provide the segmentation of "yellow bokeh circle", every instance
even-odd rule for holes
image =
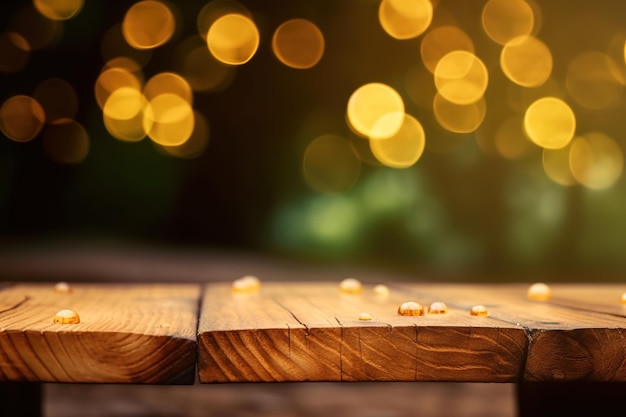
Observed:
[[[385,115],[392,114],[390,118],[385,119],[386,134],[390,135],[394,133],[399,129],[403,122],[404,104],[403,99],[397,91],[388,85],[381,83],[370,83],[362,86],[355,90],[349,99],[347,109],[347,116],[350,127],[358,134],[364,137],[370,137],[373,126]],[[382,125],[379,123],[378,130],[382,129]]]
[[[450,102],[461,105],[465,105],[473,103],[481,99],[486,91],[489,77],[487,69],[483,62],[474,54],[467,51],[457,50],[449,53],[442,57],[435,67],[434,77],[437,90],[441,96]]]
[[[567,103],[560,99],[553,97],[544,97],[532,103],[525,112],[524,119],[524,128],[527,135],[534,143],[543,148],[550,149],[557,149],[565,147],[571,140],[574,135],[576,127],[576,119],[574,113]]]
[[[233,65],[241,65],[247,63],[254,55],[259,47],[260,39],[260,35],[255,23],[249,18],[241,14],[233,13],[222,16],[211,25],[207,35],[207,44],[210,51],[216,59],[226,64]]]

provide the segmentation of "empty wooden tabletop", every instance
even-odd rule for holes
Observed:
[[[0,381],[175,384],[194,382],[196,372],[201,383],[299,381],[455,381],[459,382],[626,381],[626,303],[620,302],[626,284],[551,284],[551,298],[541,301],[527,298],[528,284],[476,284],[388,283],[385,291],[377,291],[374,283],[363,283],[360,292],[341,291],[339,282],[262,282],[258,289],[233,288],[231,281],[201,285],[185,284],[72,284],[70,290],[50,284],[0,284]],[[398,314],[398,308],[408,301],[423,305],[424,315],[406,316]],[[430,305],[438,302],[446,305],[444,314],[428,312]],[[79,315],[79,323],[71,323],[73,317],[59,313],[69,308]],[[471,314],[474,306],[484,306],[488,315]]]
[[[178,384],[192,384],[195,378],[196,350],[196,329],[200,287],[196,285],[132,285],[76,284],[55,291],[55,284],[30,284],[26,285],[8,285],[0,290],[0,381]],[[70,309],[78,315],[79,323],[63,323],[63,318],[55,319],[57,312]]]
[[[528,284],[389,284],[389,295],[376,294],[373,285],[364,284],[360,294],[342,293],[336,283],[263,283],[259,291],[233,292],[229,284],[209,284],[205,290],[198,331],[200,382],[280,381],[447,381],[492,382],[587,380],[592,381],[626,381],[626,345],[622,334],[626,328],[626,307],[619,302],[626,285],[552,285],[552,297],[548,302],[527,299]],[[423,316],[400,316],[397,309],[404,301],[415,301],[427,309],[433,302],[443,302],[448,308],[447,314],[430,314],[426,311]],[[471,315],[470,311],[474,305],[484,305],[490,313],[486,316]],[[360,313],[368,313],[372,320],[359,320]]]

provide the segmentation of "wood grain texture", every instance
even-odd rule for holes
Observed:
[[[525,331],[529,340],[523,376],[524,381],[606,381],[617,382],[626,381],[626,341],[624,335],[626,328],[626,306],[620,303],[621,294],[626,286],[617,284],[559,284],[551,285],[552,299],[548,302],[528,300],[526,296],[528,285],[508,284],[504,285],[448,285],[411,285],[407,287],[415,296],[427,299],[435,297],[449,297],[454,305],[461,307],[480,302],[487,305],[493,318],[521,326]]]
[[[289,381],[434,381],[509,382],[518,380],[522,372],[529,339],[524,328],[514,323],[491,317],[472,317],[466,309],[457,308],[445,292],[439,301],[448,302],[450,309],[448,314],[417,317],[398,316],[397,309],[402,302],[415,299],[415,294],[411,288],[393,287],[389,297],[377,297],[367,284],[362,295],[340,294],[338,283],[265,283],[257,294],[233,294],[228,284],[214,284],[206,287],[198,330],[198,369],[200,382]],[[373,321],[359,321],[360,312],[369,312],[373,317]]]
[[[8,286],[0,290],[0,381],[80,382],[95,383],[192,384],[195,378],[196,344],[196,330],[200,288],[196,285],[106,285],[72,284],[72,293],[60,294],[53,292],[54,283]],[[53,324],[54,313],[64,308],[74,309],[80,316],[80,324]]]

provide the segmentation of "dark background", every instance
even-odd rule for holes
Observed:
[[[556,280],[620,280],[626,267],[626,196],[623,177],[612,188],[597,192],[580,186],[564,187],[553,183],[542,173],[540,148],[517,160],[508,160],[479,148],[476,134],[453,134],[438,126],[431,111],[411,100],[405,81],[407,72],[420,68],[419,38],[400,42],[385,34],[377,20],[378,1],[242,1],[253,14],[261,35],[261,46],[250,62],[238,68],[232,84],[223,91],[194,94],[194,107],[209,120],[211,134],[208,148],[200,157],[190,160],[176,159],[161,152],[147,139],[137,143],[121,143],[106,132],[92,89],[103,64],[99,43],[109,27],[120,22],[132,1],[88,0],[79,15],[65,23],[61,41],[32,53],[28,65],[17,74],[0,74],[0,102],[15,94],[29,94],[45,79],[57,77],[68,81],[80,95],[78,120],[90,134],[90,153],[83,163],[67,166],[48,160],[39,139],[19,144],[0,136],[0,242],[5,249],[69,239],[78,242],[129,242],[173,248],[239,250],[324,264],[352,263],[401,271],[452,272],[462,277],[508,280],[547,275]],[[376,165],[362,139],[354,137],[345,123],[345,106],[352,91],[369,81],[390,84],[402,94],[409,112],[421,121],[426,131],[426,151],[415,166],[401,171]],[[552,50],[554,60],[553,81],[563,86],[567,63],[581,51],[606,50],[619,39],[623,47],[626,19],[622,1],[543,1],[541,28],[537,34]],[[301,174],[302,157],[308,142],[325,133],[344,135],[364,156],[360,177],[353,188],[341,194],[321,195],[308,187]],[[507,81],[498,66],[500,46],[488,39],[481,27],[480,16],[484,1],[437,1],[433,26],[453,21],[473,38],[477,53],[490,71],[485,125],[497,121],[506,105]],[[274,29],[284,21],[298,16],[315,22],[325,35],[326,50],[320,63],[307,71],[288,68],[273,57],[269,40]],[[175,44],[196,33],[196,16],[205,1],[173,2],[180,11],[176,35],[169,43],[155,50],[144,69],[146,77],[175,68]],[[569,103],[577,114],[578,132],[602,129],[624,146],[624,97],[615,107],[594,112]],[[318,213],[322,222],[335,222],[341,234],[321,235],[307,222]],[[0,17],[0,30],[8,24],[13,13],[30,1],[2,2]],[[383,210],[366,206],[373,185],[378,184]],[[338,203],[352,208],[354,226],[334,211]],[[424,95],[431,94],[432,85],[424,85]]]

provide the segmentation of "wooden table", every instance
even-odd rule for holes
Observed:
[[[626,305],[619,301],[626,284],[554,284],[550,301],[536,301],[527,299],[528,284],[479,284],[387,283],[389,295],[375,294],[374,283],[365,283],[360,294],[341,293],[338,282],[263,282],[259,291],[234,293],[229,282],[210,284],[72,284],[70,293],[55,293],[53,284],[5,284],[0,290],[0,377],[5,392],[22,392],[39,382],[163,384],[193,384],[197,373],[199,383],[310,381],[435,381],[496,383],[513,382],[519,385],[520,415],[545,415],[566,409],[582,410],[596,398],[603,399],[591,409],[611,415],[626,389]],[[398,316],[398,306],[405,301],[416,301],[426,308],[433,302],[444,302],[449,309],[446,315]],[[80,324],[54,324],[53,315],[62,307],[77,310],[81,319]],[[469,312],[473,305],[486,305],[489,316],[472,316]],[[373,320],[359,320],[360,313],[370,314]]]

